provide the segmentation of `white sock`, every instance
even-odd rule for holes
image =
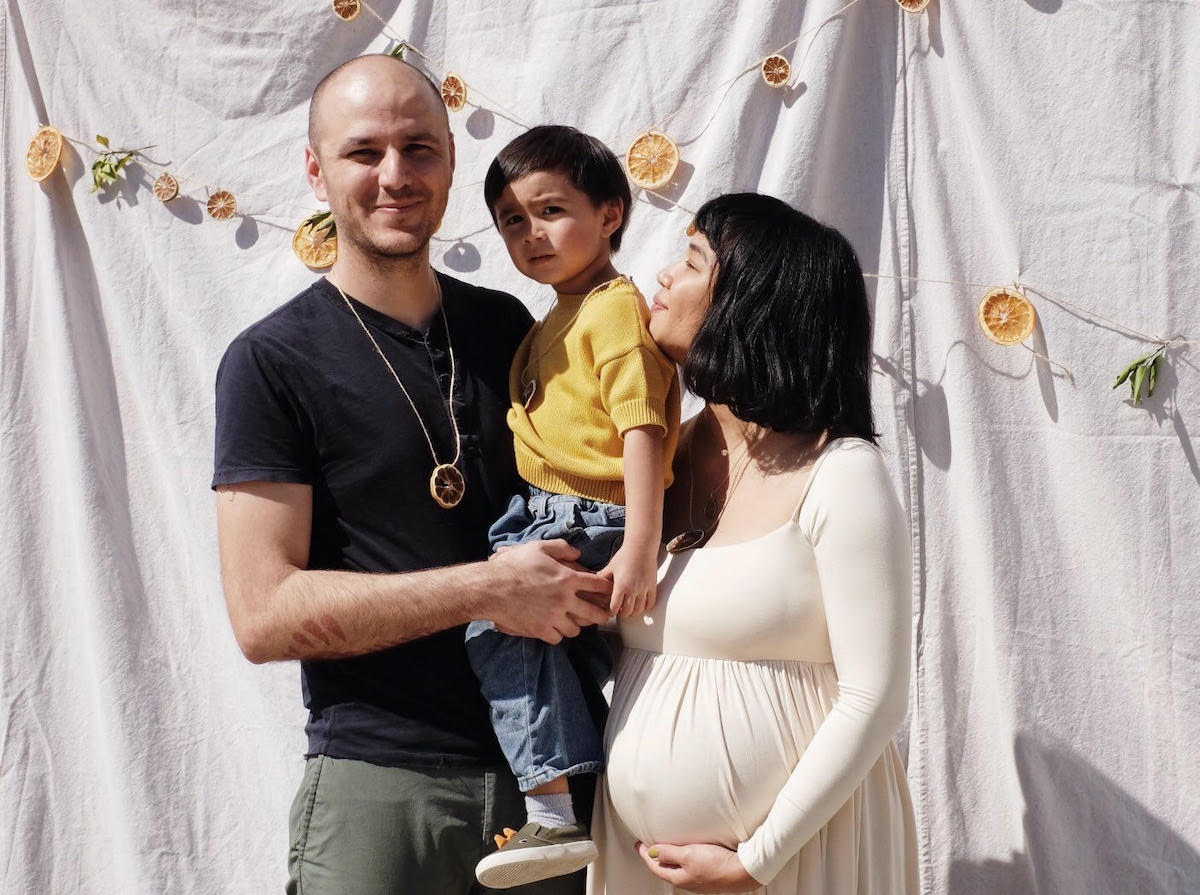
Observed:
[[[559,827],[568,826],[577,822],[573,807],[572,797],[570,793],[556,794],[525,795],[528,822],[535,822],[548,827]]]

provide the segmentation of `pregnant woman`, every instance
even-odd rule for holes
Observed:
[[[683,258],[661,274],[651,310],[650,332],[669,357],[683,366],[685,383],[708,404],[684,429],[664,521],[669,550],[660,568],[659,599],[651,614],[619,621],[623,643],[606,737],[608,768],[592,825],[602,853],[588,884],[593,895],[764,892],[770,895],[904,894],[917,891],[916,836],[904,768],[891,738],[905,715],[909,682],[910,556],[908,525],[875,442],[869,394],[870,319],[862,274],[852,249],[841,234],[770,197],[742,193],[710,200],[697,214]]]

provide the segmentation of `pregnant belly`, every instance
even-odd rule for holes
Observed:
[[[748,838],[763,821],[837,693],[832,666],[783,661],[739,662],[657,654],[629,649],[622,655],[607,732],[607,785],[612,808],[624,825],[642,841],[673,843],[710,842],[732,847]]]

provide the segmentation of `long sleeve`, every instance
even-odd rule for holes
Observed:
[[[761,826],[737,850],[747,871],[765,886],[851,797],[881,755],[906,713],[910,673],[911,591],[911,554],[908,525],[878,450],[858,440],[833,444],[800,510],[800,524],[813,546],[839,690],[834,706],[811,740]]]

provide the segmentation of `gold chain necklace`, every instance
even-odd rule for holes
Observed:
[[[751,461],[749,447],[745,445],[745,455],[736,474],[731,480],[727,471],[724,483],[733,482],[711,524],[707,527],[689,528],[672,538],[666,545],[666,550],[672,554],[682,553],[699,546],[709,538],[716,528],[747,470]],[[694,525],[694,475],[693,452],[690,444],[687,455],[688,473],[688,513],[687,522],[689,526]],[[716,488],[709,494],[709,501],[714,500]]]
[[[522,403],[527,410],[537,391],[537,386],[540,375],[540,361],[556,345],[558,341],[570,328],[578,317],[585,303],[595,294],[617,280],[628,279],[622,275],[595,287],[585,295],[567,323],[560,328],[549,341],[548,346],[543,348],[536,356],[528,359],[522,368],[520,379],[522,383]],[[539,332],[554,309],[553,305],[543,319],[536,323],[535,328]],[[531,377],[527,377],[531,365],[535,365],[535,374]],[[537,334],[530,339],[531,354]],[[556,295],[555,306],[559,303]]]
[[[447,321],[444,309],[441,285],[435,274],[435,282],[438,290],[439,308],[446,334],[450,365],[450,381],[447,408],[454,435],[455,449],[454,459],[449,463],[440,462],[430,434],[412,398],[365,323],[338,283],[331,281],[352,313],[407,399],[427,441],[435,466],[429,480],[430,494],[440,506],[447,509],[452,508],[460,502],[465,492],[465,479],[457,466],[461,453],[461,441],[453,407],[455,379],[455,360]]]

